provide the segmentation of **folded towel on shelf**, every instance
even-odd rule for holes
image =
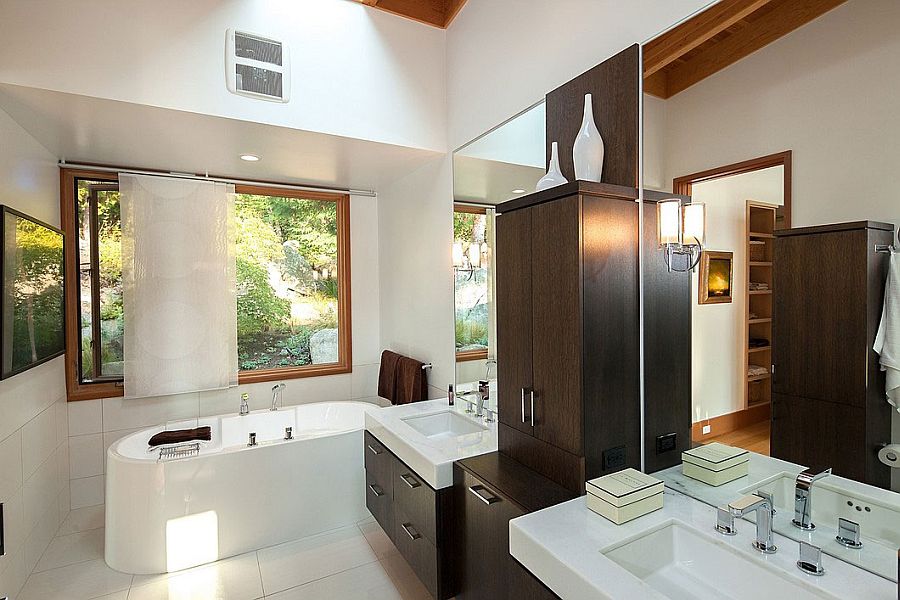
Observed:
[[[752,348],[765,347],[769,345],[769,340],[762,338],[749,338],[749,347]],[[751,317],[752,319],[752,312]]]
[[[768,368],[756,365],[748,365],[748,377],[755,377],[768,374]]]
[[[900,411],[900,252],[892,251],[889,260],[888,274],[885,289],[883,309],[881,319],[875,340],[874,349],[879,355],[880,369],[886,373],[886,396],[889,403]]]
[[[151,437],[148,443],[149,447],[154,447],[163,445],[196,441],[211,441],[211,429],[208,425],[200,428],[165,431],[156,434]]]
[[[382,353],[380,367],[378,383],[378,396],[393,401],[395,394],[397,367],[401,355],[385,349]]]
[[[749,282],[749,289],[752,291],[768,290],[769,288],[768,283],[760,282]]]

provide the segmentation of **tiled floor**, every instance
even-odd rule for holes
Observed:
[[[176,573],[152,576],[122,574],[107,567],[103,559],[103,506],[73,510],[47,549],[16,600],[257,600],[263,598],[277,600],[430,600],[430,596],[374,519],[356,525],[268,548]]]

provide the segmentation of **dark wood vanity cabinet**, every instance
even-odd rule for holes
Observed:
[[[456,591],[453,563],[450,520],[452,516],[452,488],[435,490],[380,442],[374,435],[366,431],[364,437],[366,480],[366,506],[433,597],[439,600],[452,597]]]
[[[885,384],[873,346],[882,311],[888,255],[875,253],[875,245],[890,245],[893,238],[893,225],[864,221],[776,231],[773,285],[774,290],[771,454],[775,457],[808,466],[833,468],[835,474],[881,487],[890,487],[890,468],[877,461],[877,450],[890,439],[890,407],[885,398]]]
[[[498,205],[497,225],[497,275],[498,387],[501,451],[575,493],[583,492],[585,479],[640,464],[639,328],[638,211],[634,188],[578,181]]]
[[[454,466],[454,485],[453,489],[455,545],[454,555],[457,564],[458,598],[462,600],[550,600],[558,597],[509,554],[509,521],[525,514],[570,499],[573,495],[559,486],[497,452],[457,462]]]

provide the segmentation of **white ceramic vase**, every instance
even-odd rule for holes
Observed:
[[[538,181],[535,190],[539,191],[560,185],[569,182],[562,174],[559,167],[558,148],[558,144],[554,141],[551,145],[551,158],[549,167],[547,173]]]
[[[584,98],[584,108],[582,125],[575,139],[573,150],[574,169],[576,179],[580,180],[600,182],[601,180],[604,156],[604,143],[594,121],[592,105],[592,94],[586,94]]]

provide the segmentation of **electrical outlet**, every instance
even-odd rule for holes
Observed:
[[[702,426],[702,433],[703,435],[707,435],[711,433],[711,425],[707,424],[707,425]]]
[[[604,471],[611,471],[621,469],[626,466],[625,452],[626,452],[625,446],[619,446],[602,451],[602,457],[603,467]]]
[[[660,454],[674,450],[676,447],[676,442],[677,434],[673,432],[666,434],[660,435],[656,437],[656,453]]]

